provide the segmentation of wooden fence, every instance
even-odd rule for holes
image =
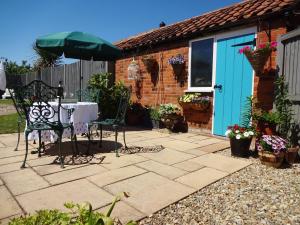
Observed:
[[[278,52],[278,57],[279,75],[284,75],[287,83],[288,83],[289,95],[292,101],[293,105],[294,120],[296,123],[293,129],[296,133],[292,134],[297,136],[298,142],[300,139],[300,28],[299,28],[284,35],[280,37],[278,41],[279,45]]]
[[[27,84],[36,79],[39,79],[52,86],[58,86],[59,82],[61,81],[64,87],[64,94],[65,98],[76,98],[76,91],[80,89],[80,74],[82,74],[82,89],[86,88],[88,83],[89,78],[94,74],[102,72],[108,72],[108,63],[101,61],[81,61],[81,69],[82,73],[80,73],[80,62],[73,63],[71,64],[63,65],[56,67],[43,68],[40,72],[31,72],[26,74],[20,75],[7,75],[7,84],[8,88],[12,87],[17,84],[21,84],[23,85]]]

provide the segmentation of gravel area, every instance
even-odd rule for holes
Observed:
[[[141,225],[160,224],[169,225],[178,224],[182,225],[211,224],[227,224],[246,225],[250,224],[283,225],[293,225],[300,224],[300,165],[295,163],[292,167],[281,169],[275,169],[261,165],[259,159],[252,158],[242,160],[250,160],[254,163],[248,167],[229,176],[211,185],[206,187],[175,204],[171,205],[147,218],[143,219],[139,224]],[[230,148],[215,154],[221,154],[230,156]]]

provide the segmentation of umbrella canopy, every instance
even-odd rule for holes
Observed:
[[[36,40],[36,44],[37,48],[43,49],[50,52],[54,53],[61,57],[64,53],[65,58],[71,58],[85,60],[106,61],[115,60],[121,56],[121,50],[115,46],[108,42],[100,38],[93,35],[81,32],[62,32],[43,36]]]
[[[4,66],[2,61],[0,61],[0,90],[1,90],[5,91],[6,89],[6,78]]]

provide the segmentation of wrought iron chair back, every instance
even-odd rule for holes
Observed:
[[[61,99],[63,94],[63,87],[52,87],[39,80],[35,80],[27,85],[15,88],[15,97],[16,103],[19,107],[21,112],[25,114],[27,126],[37,126],[39,123],[42,127],[42,124],[51,124],[54,122],[56,122],[58,126],[61,124],[60,119]],[[54,106],[48,103],[51,101],[55,101],[57,98],[58,102],[58,106]]]
[[[122,124],[120,125],[125,125],[125,118],[129,102],[131,94],[131,87],[128,88],[127,87],[123,93],[122,93],[120,98],[119,101],[118,108],[115,120],[115,123]]]
[[[99,103],[100,99],[100,91],[99,89],[95,89],[89,88],[87,89],[79,90],[76,92],[78,100],[79,99],[81,99],[81,101],[86,102],[94,102]]]

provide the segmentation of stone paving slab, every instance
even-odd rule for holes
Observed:
[[[137,164],[136,165],[142,168],[168,178],[172,180],[178,177],[182,176],[188,172],[177,168],[172,167],[174,166],[170,166],[163,164],[150,160],[148,161]]]
[[[5,148],[0,148],[0,158],[12,157],[17,156],[24,156],[25,152],[24,150],[25,148],[21,150],[20,151],[18,147],[18,151],[13,151],[16,149],[13,147],[3,147]]]
[[[139,153],[139,155],[141,155],[146,158],[159,162],[163,164],[171,165],[176,163],[184,161],[189,159],[195,157],[194,155],[188,154],[178,151],[176,151],[168,149],[161,150],[163,151],[152,153]]]
[[[34,171],[29,168],[25,168],[27,169],[21,169],[18,171],[11,172],[2,174],[0,174],[1,179],[3,179],[3,180],[7,186],[14,195],[18,195],[24,193],[36,190],[50,186],[43,178],[37,175]]]
[[[215,138],[208,138],[210,139],[205,139],[197,141],[192,142],[198,144],[198,147],[201,147],[206,146],[220,142],[224,141],[223,140]]]
[[[199,147],[199,145],[194,143],[189,142],[180,140],[170,140],[172,141],[165,142],[161,142],[162,145],[168,148],[174,149],[176,150],[185,152],[186,150],[193,149]]]
[[[135,166],[129,166],[125,167],[112,170],[99,174],[88,177],[87,179],[96,184],[97,186],[102,187],[106,185],[110,184],[135,176],[139,175],[143,173],[144,173],[148,172],[144,170]]]
[[[137,221],[147,216],[145,214],[130,206],[123,201],[120,201],[116,203],[116,204],[111,215],[113,218],[117,218],[124,224],[128,223],[130,220]],[[97,210],[95,211],[98,211],[102,213],[106,213],[108,210],[110,206],[111,205],[104,207]]]
[[[3,225],[8,225],[11,219],[16,218],[22,216],[22,214],[16,214],[16,215],[8,217],[4,219],[0,219],[0,224]]]
[[[176,181],[194,188],[199,190],[200,189],[224,177],[228,175],[228,173],[224,172],[214,169],[206,167],[188,174],[178,178],[178,179],[174,180]]]
[[[4,185],[4,184],[1,178],[0,181],[0,186],[3,185]]]
[[[188,161],[183,161],[185,162],[176,163],[178,164],[173,164],[172,166],[177,168],[190,172],[194,172],[192,171],[198,170],[204,167],[204,166],[194,162]]]
[[[67,170],[60,172],[44,176],[45,179],[52,185],[66,182],[82,178],[90,176],[95,174],[99,174],[103,173],[108,170],[106,169],[100,165],[96,164],[94,165],[90,165],[72,169],[73,170]],[[59,167],[61,166],[57,165],[55,165]]]
[[[77,203],[90,202],[94,208],[99,208],[105,206],[109,204],[113,201],[114,197],[105,191],[99,188],[85,179],[79,180],[63,184],[32,192],[17,196],[17,199],[26,212],[34,212],[35,210],[48,208],[49,209],[53,209],[53,208],[66,210],[63,204],[66,202],[72,202]]]
[[[148,160],[148,159],[136,154],[128,155],[120,155],[120,157],[116,157],[115,153],[110,153],[112,154],[105,154],[106,157],[101,164],[104,167],[111,170],[111,169],[115,169],[127,166],[141,162]]]
[[[14,200],[12,195],[9,192],[5,186],[0,186],[0,219],[1,219],[12,216],[18,214],[22,213],[22,211],[15,200]]]
[[[128,203],[135,208],[138,209],[147,215],[149,215],[187,196],[195,191],[195,189],[191,188],[158,175],[151,172],[144,174],[122,181],[107,186],[104,188],[110,192],[110,193],[117,194],[124,191],[129,193],[130,197],[123,200]]]
[[[189,149],[183,152],[197,156],[201,156],[207,154],[208,154],[208,152],[202,151],[198,148],[194,149]]]
[[[252,163],[246,161],[233,158],[225,156],[218,154],[214,154],[210,153],[210,154],[205,155],[189,160],[192,162],[198,163],[198,164],[202,165],[219,170],[226,172],[231,173],[235,172],[245,167],[250,165]]]
[[[206,146],[200,148],[198,148],[202,151],[206,152],[211,153],[226,149],[230,147],[230,145],[229,141],[222,141],[220,142]]]
[[[19,171],[20,169],[21,163],[19,162],[15,163],[12,163],[8,164],[0,165],[0,174],[3,173],[5,173],[15,171]]]

